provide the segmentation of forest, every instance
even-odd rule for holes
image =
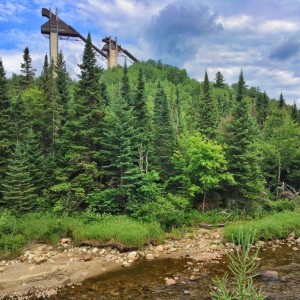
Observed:
[[[17,218],[31,213],[69,216],[81,214],[126,216],[137,222],[156,222],[165,230],[199,221],[205,212],[212,215],[219,211],[227,211],[246,216],[255,217],[270,212],[296,209],[299,204],[300,174],[300,114],[296,104],[288,106],[282,93],[276,99],[272,99],[258,87],[248,87],[242,70],[237,76],[237,82],[229,86],[221,72],[217,72],[214,79],[209,79],[206,70],[202,83],[188,77],[186,70],[151,60],[106,70],[98,66],[90,35],[88,35],[77,80],[71,79],[67,71],[63,53],[59,53],[57,66],[50,62],[46,54],[41,74],[36,75],[28,47],[24,49],[20,73],[7,78],[4,67],[5,62],[0,61],[0,207],[1,213],[0,224],[8,218]]]

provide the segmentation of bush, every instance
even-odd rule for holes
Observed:
[[[190,208],[190,204],[189,200],[184,198],[168,194],[167,197],[158,197],[156,201],[150,202],[145,204],[138,210],[132,215],[139,220],[147,222],[158,222],[163,228],[167,229],[171,229],[172,227],[176,227],[184,225],[186,221],[185,214]]]
[[[269,200],[264,201],[263,204],[264,209],[268,212],[276,212],[291,211],[295,211],[295,210],[297,207],[296,202],[286,199],[280,199],[282,200],[277,200],[273,201]]]

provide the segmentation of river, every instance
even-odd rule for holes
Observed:
[[[212,285],[212,279],[218,276],[222,276],[227,269],[226,257],[215,263],[203,266],[195,261],[187,259],[158,259],[154,261],[141,260],[131,267],[122,269],[104,274],[98,277],[87,280],[81,286],[77,286],[61,290],[54,299],[88,299],[111,300],[109,299],[124,300],[138,300],[142,299],[153,300],[183,300],[187,299],[192,300],[210,299],[209,293]],[[255,277],[255,285],[261,288],[268,295],[267,300],[300,300],[300,251],[293,251],[290,247],[284,246],[273,251],[269,248],[265,250],[261,250],[259,254],[260,259],[259,263],[258,274],[267,270],[277,271],[279,276],[279,280],[265,280],[260,276]],[[177,285],[167,286],[164,279],[177,277]]]

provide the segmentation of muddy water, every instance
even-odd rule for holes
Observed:
[[[143,299],[152,300],[183,300],[187,299],[192,300],[210,299],[209,294],[212,279],[217,276],[222,276],[227,268],[225,260],[221,260],[217,263],[211,264],[204,266],[194,261],[185,259],[164,259],[152,261],[140,261],[130,268],[126,268],[111,272],[84,282],[82,286],[64,290],[59,292],[55,299],[91,299],[108,300],[112,299],[133,300]],[[274,252],[270,249],[260,252],[259,257],[261,258],[258,272],[262,272],[268,270],[277,271],[279,275],[279,280],[273,281],[264,281],[260,275],[255,280],[255,285],[261,287],[270,300],[300,300],[300,251],[293,251],[287,246],[278,249]],[[177,284],[173,286],[165,286],[165,277],[172,278],[177,277]],[[190,280],[191,276],[195,276],[195,280]]]

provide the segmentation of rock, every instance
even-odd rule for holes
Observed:
[[[150,253],[149,252],[146,256],[146,259],[149,260],[153,260],[154,259],[154,255]]]
[[[160,245],[156,247],[155,251],[159,252],[163,252],[164,250],[163,246],[161,245]]]
[[[210,246],[209,249],[213,251],[217,251],[221,249],[220,248],[219,245],[214,244]]]
[[[293,251],[297,251],[300,250],[296,247],[293,247],[292,249]]]
[[[166,251],[170,249],[171,247],[171,245],[169,244],[165,244],[167,245],[163,245],[163,250]]]
[[[177,248],[173,247],[171,248],[171,252],[176,252],[177,250]]]
[[[192,272],[198,273],[200,270],[196,268],[192,270],[194,271]]]
[[[131,251],[133,252],[129,252],[127,257],[128,257],[129,260],[135,260],[137,257],[138,253],[135,251]]]
[[[60,282],[60,284],[65,285],[70,285],[71,283],[71,281],[69,277],[64,277]]]
[[[300,244],[300,236],[295,242],[298,244]]]
[[[260,247],[265,245],[265,242],[263,241],[258,241],[257,243],[258,247],[259,245]]]
[[[5,267],[0,267],[0,273],[3,273],[5,271]]]
[[[190,276],[189,280],[191,281],[195,281],[196,279],[197,278],[193,275],[191,276]]]
[[[63,244],[71,244],[71,238],[62,238],[60,242],[61,246]]]
[[[124,263],[123,261],[123,266],[126,267],[130,267],[132,265],[130,263],[125,261]]]
[[[165,281],[166,281],[166,285],[170,286],[171,285],[176,285],[176,281],[174,279],[170,278],[166,278]]]
[[[28,258],[28,261],[32,261],[35,257],[35,255],[31,253],[30,253],[27,258]]]
[[[262,273],[261,274],[262,278],[265,280],[279,280],[279,277],[278,272],[274,271],[266,271]]]
[[[86,261],[91,261],[92,259],[92,254],[91,253],[87,253],[87,254],[83,256],[83,260]]]
[[[96,247],[92,249],[91,253],[96,254],[98,252],[98,248]]]
[[[47,261],[47,257],[37,257],[34,259],[34,263],[37,264],[42,264],[42,263]]]
[[[235,248],[235,244],[233,243],[226,243],[225,245],[226,247],[231,249]]]

